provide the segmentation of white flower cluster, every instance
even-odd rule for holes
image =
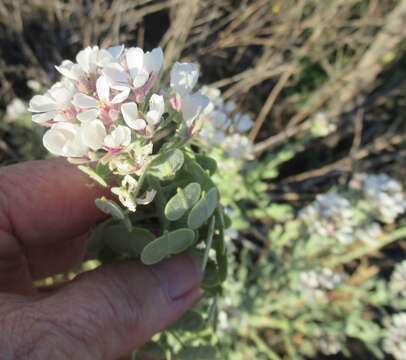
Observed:
[[[354,229],[355,225],[353,210],[349,201],[345,198],[336,193],[319,194],[313,203],[304,208],[300,213],[301,219],[306,223],[311,234],[316,234],[320,236],[333,238],[345,245],[352,243],[354,239]]]
[[[385,339],[383,343],[383,349],[388,353],[392,355],[397,360],[406,360],[406,312],[393,315],[391,319],[391,323],[387,330],[387,334]]]
[[[300,273],[298,287],[301,292],[310,302],[327,301],[327,292],[333,290],[343,283],[344,279],[344,275],[340,273],[335,272],[329,268],[322,268],[319,270],[313,270],[307,271]]]
[[[64,76],[44,94],[34,96],[29,103],[29,111],[33,113],[32,120],[50,129],[44,135],[43,140],[44,146],[54,155],[67,157],[76,163],[98,161],[109,166],[111,172],[123,176],[121,186],[112,188],[112,192],[118,195],[121,203],[133,212],[137,204],[146,204],[152,200],[154,192],[147,192],[144,197],[136,198],[138,183],[134,175],[140,176],[153,157],[153,137],[156,132],[171,122],[175,124],[177,131],[189,138],[195,131],[195,126],[204,110],[209,103],[209,99],[199,92],[193,90],[197,82],[199,74],[197,65],[190,63],[175,63],[170,72],[170,89],[159,85],[159,76],[163,63],[163,51],[158,47],[149,52],[145,52],[139,47],[126,48],[122,45],[104,49],[94,46],[78,52],[75,63],[67,59],[55,68]]]
[[[320,352],[325,355],[329,356],[338,354],[341,351],[342,345],[341,345],[344,340],[343,338],[344,337],[337,334],[333,334],[327,333],[323,331],[318,331],[317,337],[317,341]]]
[[[403,262],[397,264],[391,276],[391,277],[389,285],[391,293],[397,297],[398,297],[406,299],[406,260],[401,261]]]
[[[191,93],[199,75],[196,64],[176,63],[171,70],[171,91],[161,89],[156,94],[151,91],[155,88],[163,62],[163,51],[158,47],[149,52],[145,52],[140,48],[126,48],[119,46],[103,49],[94,46],[86,48],[77,54],[75,63],[66,59],[57,69],[63,76],[62,80],[51,87],[45,94],[33,96],[28,108],[33,114],[33,121],[51,128],[45,133],[43,141],[46,148],[55,155],[94,161],[96,152],[101,151],[112,155],[124,151],[135,138],[150,138],[159,127],[169,104],[183,115],[184,120],[191,128],[208,103],[208,99],[200,93]]]
[[[401,184],[397,181],[385,174],[371,175],[363,173],[355,175],[351,181],[350,186],[355,189],[361,190],[369,205],[373,207],[373,210],[378,218],[385,223],[393,223],[399,215],[404,213],[406,210],[406,197]]]
[[[253,155],[253,142],[246,136],[247,131],[251,129],[254,123],[250,115],[241,113],[237,111],[237,106],[235,102],[230,100],[225,102],[221,96],[220,90],[212,87],[204,86],[201,91],[205,95],[210,99],[210,104],[205,108],[202,127],[200,133],[200,137],[203,142],[210,146],[220,146],[228,157],[237,158],[251,159]]]

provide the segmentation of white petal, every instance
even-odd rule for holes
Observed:
[[[54,100],[56,104],[60,107],[64,107],[69,106],[73,95],[73,93],[72,89],[70,89],[66,88],[61,82],[54,84],[48,91],[48,92]]]
[[[183,99],[182,104],[182,114],[185,121],[189,123],[195,120],[201,113],[208,104],[210,100],[205,96],[199,93],[196,93],[192,95],[188,95]]]
[[[91,121],[96,119],[99,114],[99,110],[97,109],[91,109],[80,112],[76,115],[77,119],[81,122],[86,122]]]
[[[98,66],[102,67],[114,61],[114,59],[110,52],[109,52],[105,49],[100,49],[97,54],[97,58],[95,62],[97,65]]]
[[[92,51],[90,47],[88,47],[84,49],[80,51],[79,51],[76,57],[76,61],[85,72],[89,72],[89,62],[90,52]]]
[[[161,48],[159,47],[160,48],[155,48],[150,52],[145,53],[144,58],[144,67],[149,73],[153,72],[158,73],[160,70],[162,66],[163,62],[163,52]]]
[[[28,111],[33,112],[43,112],[52,111],[56,109],[56,105],[52,98],[48,95],[47,94],[43,95],[36,95],[30,100],[29,104]]]
[[[104,76],[100,76],[97,80],[96,82],[96,86],[97,94],[99,98],[102,102],[107,103],[109,102],[110,88],[106,77]]]
[[[53,120],[57,113],[56,111],[50,111],[48,112],[32,115],[32,121],[38,123],[44,123],[50,120]]]
[[[125,72],[123,68],[118,64],[110,64],[103,69],[103,74],[108,78],[111,83],[128,83],[130,79],[130,78],[127,72]]]
[[[170,77],[170,86],[182,97],[191,92],[193,88],[196,84],[198,79],[199,74],[198,65],[191,63],[184,63],[176,62],[171,70]]]
[[[253,121],[251,117],[247,114],[242,115],[238,114],[236,114],[240,116],[236,116],[235,119],[235,126],[237,131],[240,132],[245,132],[252,128],[253,124]]]
[[[128,87],[124,87],[124,90],[122,90],[116,95],[115,95],[111,101],[112,104],[116,104],[121,103],[127,99],[129,95],[130,91],[130,88]],[[120,90],[119,88],[118,90]]]
[[[106,136],[106,130],[104,124],[99,120],[95,120],[83,123],[81,127],[81,132],[83,143],[90,148],[95,151],[96,151],[102,147],[104,140]]]
[[[82,93],[76,93],[74,97],[72,103],[75,106],[81,108],[93,108],[97,107],[97,102],[94,98],[89,96]]]
[[[130,73],[133,80],[133,86],[136,88],[138,88],[144,85],[147,81],[149,77],[149,76],[148,72],[144,69],[140,69],[134,68],[135,69],[130,69]]]
[[[139,118],[138,107],[136,103],[134,102],[131,102],[123,104],[122,103],[121,110],[124,120],[129,127],[132,128],[132,122]]]
[[[165,107],[164,98],[163,96],[155,94],[153,94],[150,99],[149,104],[149,109],[155,111],[156,111],[162,115],[164,112]]]
[[[140,69],[143,67],[143,63],[144,53],[142,49],[138,47],[134,48],[134,47],[128,49],[125,56],[126,56],[126,60],[128,68],[129,69]]]
[[[111,55],[114,59],[118,59],[122,53],[124,49],[124,45],[120,45],[116,46],[110,47],[106,49]]]
[[[148,123],[155,126],[156,125],[160,122],[162,113],[161,115],[159,112],[158,112],[154,110],[149,110],[145,116]]]
[[[69,60],[64,60],[59,66],[55,66],[58,72],[59,72],[64,76],[70,79],[75,80],[79,80],[81,76],[82,78],[85,74],[81,68],[76,64]]]
[[[63,155],[63,150],[62,150],[65,143],[65,137],[62,132],[56,131],[52,128],[46,132],[43,137],[43,144],[46,149],[51,153],[59,156]]]
[[[126,125],[133,129],[138,131],[143,129],[146,127],[146,123],[143,119],[139,118],[137,104],[133,102],[129,103],[126,103],[121,106],[121,111]]]
[[[104,142],[105,145],[110,148],[118,148],[123,146],[127,146],[130,144],[131,140],[131,129],[126,126],[119,125],[116,129],[113,130],[110,134],[105,137]]]

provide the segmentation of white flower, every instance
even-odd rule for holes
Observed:
[[[99,150],[103,145],[106,134],[106,130],[104,124],[99,120],[89,120],[91,121],[84,122],[81,126],[81,130],[82,140],[84,144],[90,148],[95,151]]]
[[[209,99],[205,96],[197,92],[197,93],[186,95],[182,100],[182,112],[183,118],[188,126],[191,126],[194,122],[200,115],[209,103]]]
[[[163,96],[157,95],[158,94],[153,94],[150,99],[149,104],[149,110],[146,115],[146,119],[148,123],[149,124],[155,126],[159,123],[164,112],[165,108],[164,100]]]
[[[50,130],[46,132],[43,138],[43,143],[47,150],[56,155],[67,157],[80,157],[86,155],[87,149],[82,140],[79,126],[75,124],[63,122],[61,122],[53,125]]]
[[[104,74],[109,80],[111,87],[129,95],[131,89],[138,89],[146,84],[152,73],[158,73],[163,64],[163,53],[161,48],[156,48],[151,51],[144,54],[143,49],[136,47],[138,48],[130,48],[126,51],[124,56],[125,60],[125,64],[123,65],[116,63],[106,66],[103,71]]]
[[[129,145],[131,141],[131,129],[126,126],[119,125],[108,135],[105,137],[104,141],[104,145],[109,148],[112,149],[120,149]]]
[[[121,107],[121,111],[123,115],[124,120],[129,127],[135,130],[140,131],[145,129],[149,127],[151,131],[157,125],[158,125],[164,112],[165,108],[164,100],[163,96],[153,94],[150,99],[149,104],[149,110],[146,114],[144,120],[141,116],[138,111],[138,107],[136,103],[132,102],[123,104]]]
[[[254,123],[250,115],[246,114],[237,113],[234,117],[233,120],[233,128],[236,132],[241,133],[243,133],[251,129]]]
[[[87,47],[79,52],[76,57],[76,64],[69,60],[63,61],[60,66],[56,66],[56,69],[63,75],[72,80],[81,80],[96,72],[97,68],[105,66],[108,64],[118,60],[125,46],[117,46],[106,49],[99,49],[99,46]]]
[[[253,159],[253,144],[251,140],[247,137],[239,134],[234,134],[227,137],[223,142],[223,146],[227,155],[234,158],[238,158]]]
[[[112,193],[116,194],[123,205],[131,211],[134,212],[136,209],[137,202],[133,194],[136,190],[138,186],[137,181],[133,177],[129,175],[125,175],[121,183],[121,187],[115,187],[111,188]]]
[[[128,96],[121,92],[116,95],[110,100],[110,88],[106,76],[100,76],[96,82],[96,88],[97,98],[81,93],[75,94],[73,99],[72,104],[83,111],[79,112],[77,115],[78,120],[82,122],[93,120],[100,116],[107,122],[111,122],[116,118],[112,116],[110,111],[115,109],[115,105],[121,102]]]
[[[25,102],[18,98],[14,98],[7,106],[6,111],[6,120],[10,121],[14,121],[18,119],[21,116],[26,113],[26,109],[27,107]]]
[[[44,95],[36,95],[30,100],[29,104],[28,111],[35,113],[32,117],[33,121],[41,124],[52,120],[55,121],[68,121],[75,117],[75,113],[71,103],[72,97],[75,91],[70,85],[59,82],[51,87]]]
[[[176,93],[180,95],[182,98],[191,92],[197,82],[199,74],[198,66],[193,63],[184,63],[176,62],[173,66],[171,70],[170,77],[170,86],[174,89]]]
[[[391,276],[389,287],[392,294],[397,297],[404,298],[406,299],[406,260],[401,261],[403,262],[397,264]]]
[[[383,343],[383,347],[384,351],[388,353],[393,355],[396,360],[406,360],[406,312],[393,315],[391,319],[391,323],[388,328],[386,337]]]

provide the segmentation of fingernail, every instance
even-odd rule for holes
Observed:
[[[154,266],[154,270],[166,286],[168,295],[173,301],[177,300],[189,293],[190,291],[198,288],[202,277],[198,262],[189,254],[182,254],[166,260]]]

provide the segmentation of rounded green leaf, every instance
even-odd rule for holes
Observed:
[[[202,316],[202,315],[195,311],[190,310],[185,313],[172,327],[172,329],[187,331],[191,332],[200,330],[203,326],[204,324],[204,320]]]
[[[122,210],[119,205],[118,206],[115,202],[104,197],[95,200],[95,203],[98,208],[103,212],[109,215],[118,220],[124,220],[125,216],[124,212]]]
[[[130,232],[126,227],[122,225],[113,225],[105,228],[103,232],[103,238],[105,243],[117,254],[122,255],[127,254],[133,257],[139,257],[144,247],[149,243],[155,239],[155,237],[152,233],[145,229],[141,228],[133,228]]]
[[[185,213],[189,209],[197,202],[200,196],[201,192],[201,188],[200,184],[196,183],[190,183],[183,189],[179,188],[177,193],[170,199],[165,207],[165,216],[171,221],[175,221],[180,219]]]
[[[166,152],[160,155],[155,159],[151,163],[149,167],[149,173],[154,176],[162,180],[166,180],[172,178],[176,173],[183,165],[184,161],[184,155],[182,151],[178,149],[174,149]]]
[[[195,158],[197,162],[204,170],[208,171],[210,175],[212,175],[216,172],[217,168],[217,162],[212,158],[205,155],[196,155]]]
[[[182,252],[188,248],[193,244],[195,235],[193,231],[189,229],[183,228],[185,229],[180,229],[170,232],[164,234],[148,244],[143,250],[141,254],[141,260],[144,264],[149,265],[157,263],[165,258],[165,257]]]
[[[217,206],[218,202],[218,191],[216,188],[212,188],[208,191],[207,195],[200,199],[192,209],[188,217],[188,224],[189,228],[193,229],[197,229],[203,225],[212,215]]]
[[[216,265],[213,261],[209,261],[207,264],[204,275],[204,278],[202,282],[202,287],[205,288],[212,288],[218,286],[221,282],[221,277],[219,273],[219,271]]]
[[[183,347],[181,351],[176,355],[176,358],[180,360],[215,360],[217,357],[217,350],[215,347],[207,345],[208,346],[191,346]]]

